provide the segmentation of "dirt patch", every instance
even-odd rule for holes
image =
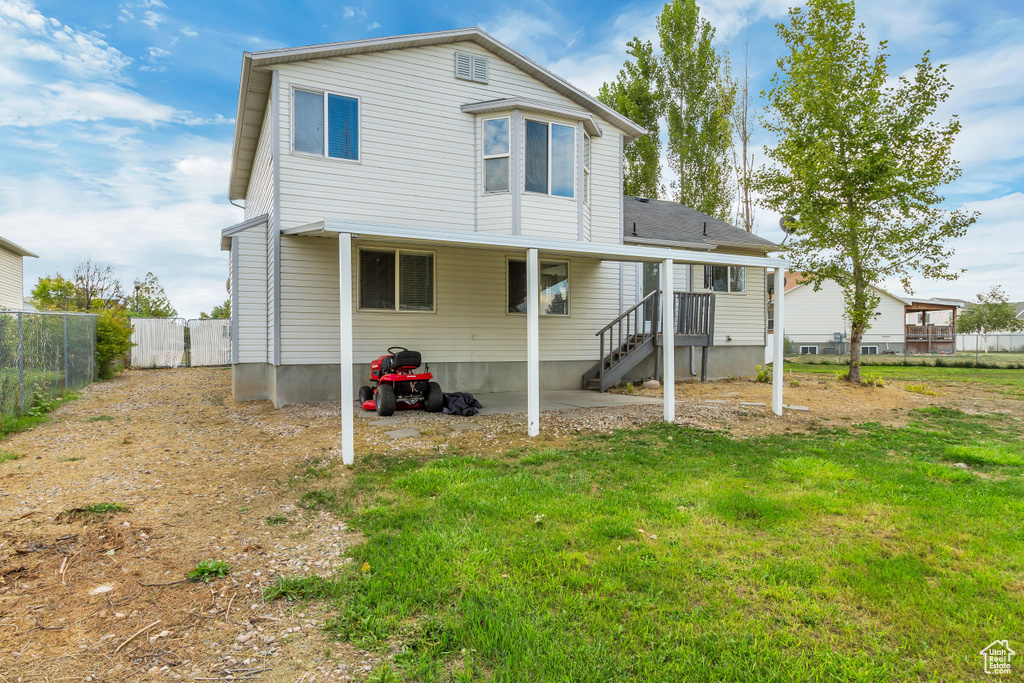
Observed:
[[[185,369],[169,371],[134,371],[84,390],[80,399],[59,409],[50,423],[5,440],[2,448],[23,457],[0,464],[0,681],[123,681],[183,678],[189,680],[339,681],[364,679],[381,656],[328,640],[321,628],[328,615],[322,606],[264,602],[260,593],[278,574],[329,574],[349,561],[349,549],[361,540],[344,522],[325,512],[303,509],[296,504],[304,492],[326,486],[341,489],[354,471],[340,466],[338,406],[326,404],[297,405],[275,410],[269,402],[235,403],[230,396],[230,371],[216,369]],[[833,378],[803,377],[799,387],[786,386],[786,402],[811,408],[809,413],[788,412],[781,419],[770,414],[771,387],[747,380],[677,385],[679,424],[748,435],[864,423],[904,424],[912,407],[950,404],[967,409],[1020,411],[1019,400],[995,398],[976,386],[931,396],[906,392],[898,385],[867,388],[838,384]],[[541,438],[528,438],[524,416],[505,415],[465,418],[408,412],[384,426],[365,416],[356,420],[357,454],[389,451],[499,453],[518,446],[555,447],[589,434],[660,421],[661,405],[543,412]],[[230,576],[205,583],[181,581],[201,560],[222,560],[232,565]],[[395,441],[385,431],[416,428],[417,437]]]

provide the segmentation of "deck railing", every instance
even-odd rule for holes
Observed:
[[[906,341],[953,341],[955,334],[955,326],[923,325],[906,325],[905,335]]]

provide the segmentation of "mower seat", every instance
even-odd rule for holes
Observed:
[[[416,351],[405,350],[399,352],[391,359],[390,370],[394,371],[415,369],[421,365],[421,353]]]

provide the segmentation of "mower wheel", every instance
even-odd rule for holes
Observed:
[[[440,385],[436,382],[430,382],[428,385],[428,390],[425,403],[425,408],[426,412],[434,413],[441,412],[443,406],[444,394]]]
[[[371,387],[363,385],[359,388],[358,395],[358,399],[360,404],[373,400],[373,391]]]
[[[385,417],[393,415],[396,411],[397,403],[394,388],[388,384],[382,384],[377,387],[375,395],[376,411],[379,416]]]

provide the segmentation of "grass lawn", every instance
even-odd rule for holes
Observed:
[[[955,386],[959,383],[980,383],[997,392],[1024,399],[1024,370],[1018,369],[935,367],[927,366],[894,366],[862,366],[861,371],[862,378],[872,375],[880,375],[884,381],[893,380],[903,382],[923,382],[929,384]],[[833,376],[838,372],[848,371],[847,365],[791,363],[788,360],[784,366],[788,378],[790,372]]]
[[[335,577],[283,577],[266,597],[331,601],[336,615],[326,626],[337,638],[395,655],[372,675],[380,681],[656,681],[959,680],[984,678],[979,650],[1004,637],[1018,652],[1024,641],[1024,431],[1016,415],[972,415],[936,407],[917,410],[914,422],[900,429],[868,424],[851,429],[738,440],[726,435],[664,425],[581,440],[569,449],[516,451],[492,458],[465,453],[366,457],[342,486],[305,493],[306,506],[328,508],[362,531],[366,542],[352,550],[354,561]]]

